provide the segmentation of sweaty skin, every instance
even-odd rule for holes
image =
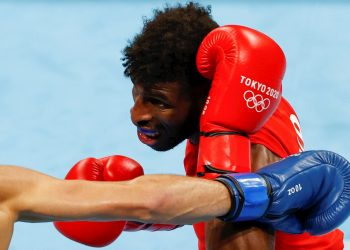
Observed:
[[[61,180],[29,169],[13,166],[0,166],[0,250],[8,249],[13,229],[13,225],[16,221],[31,222],[72,221],[89,220],[100,221],[123,220],[131,220],[149,223],[190,224],[200,221],[207,220],[226,214],[229,210],[231,205],[229,192],[224,185],[218,182],[189,177],[172,175],[145,175],[129,181],[117,182],[107,182],[76,180]]]
[[[249,250],[253,249],[266,250],[272,250],[275,248],[274,243],[274,231],[266,227],[266,225],[260,225],[255,222],[231,223],[225,223],[217,219],[215,219],[206,223],[206,250]],[[261,144],[252,144],[251,149],[251,153],[252,171],[254,172],[267,165],[279,160],[281,159]]]

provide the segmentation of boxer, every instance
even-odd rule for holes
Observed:
[[[126,220],[131,220],[149,223],[187,224],[210,219],[217,217],[225,221],[235,221],[257,220],[278,229],[295,234],[306,232],[317,235],[326,233],[340,225],[350,215],[350,163],[342,157],[330,151],[307,151],[287,158],[264,168],[255,173],[219,175],[215,180],[172,175],[144,175],[130,181],[108,181],[108,179],[128,179],[143,173],[138,162],[122,156],[113,156],[100,159],[89,158],[72,167],[69,175],[101,177],[100,181],[76,180],[60,180],[29,169],[13,166],[0,166],[0,249],[8,249],[13,229],[13,224],[17,221],[31,222],[88,220],[103,221],[115,221],[113,227],[119,227],[118,232],[122,230]],[[78,228],[91,236],[101,233],[91,228]]]
[[[300,125],[297,115],[287,100],[280,96],[279,88],[273,88],[270,101],[276,96],[281,99],[276,111],[270,116],[263,117],[264,126],[256,131],[253,127],[241,128],[246,120],[244,109],[237,109],[237,99],[233,88],[226,91],[229,87],[215,84],[215,96],[220,96],[219,100],[208,99],[208,94],[213,92],[213,83],[227,79],[238,79],[237,86],[250,87],[253,92],[260,95],[261,88],[269,76],[268,72],[277,71],[271,75],[277,76],[274,81],[280,80],[276,72],[282,72],[283,60],[277,59],[282,64],[266,69],[267,74],[260,80],[265,65],[261,64],[243,69],[246,61],[240,60],[238,54],[251,53],[246,47],[240,52],[241,44],[238,38],[235,47],[237,54],[231,53],[220,57],[211,57],[208,63],[229,64],[221,58],[236,58],[239,63],[233,64],[233,70],[220,66],[220,76],[206,72],[206,67],[202,68],[197,52],[206,36],[220,26],[211,18],[210,9],[193,3],[182,6],[169,7],[155,11],[154,17],[147,19],[142,30],[125,48],[123,58],[126,76],[130,77],[133,84],[134,105],[131,110],[131,118],[137,129],[137,134],[141,142],[156,150],[162,151],[169,150],[187,138],[186,154],[184,161],[187,176],[205,176],[233,171],[242,172],[250,171],[255,172],[265,166],[289,155],[302,151],[304,147]],[[295,235],[272,231],[259,223],[224,223],[219,220],[213,220],[195,227],[199,242],[199,250],[212,249],[218,250],[233,249],[343,249],[343,233],[337,229],[326,235],[315,237],[308,234]],[[242,141],[245,149],[243,153],[235,153],[224,159],[234,159],[236,165],[225,167],[218,158],[231,154],[232,145],[238,145],[235,141]],[[226,135],[227,139],[204,137],[211,131],[219,127],[219,132],[230,133],[232,135]],[[260,77],[256,78],[246,74],[239,74],[232,78],[236,66],[253,74],[255,68],[259,71]],[[255,97],[255,104],[248,92],[245,99],[261,108],[267,96],[259,101]],[[213,108],[217,115],[203,119],[202,112]],[[211,142],[207,144],[212,146],[204,146],[202,142],[214,139],[229,143],[216,145]],[[269,62],[276,57],[265,53],[265,59]],[[232,110],[239,111],[240,115],[232,116]],[[244,155],[243,165],[238,155]],[[216,154],[208,155],[214,147]],[[261,56],[256,54],[247,58],[254,60],[255,56]],[[208,119],[213,126],[208,128]],[[227,91],[231,93],[223,97]],[[247,146],[251,152],[247,154]],[[251,60],[246,63],[251,66]],[[232,147],[238,150],[242,147]],[[250,160],[251,164],[244,164]],[[229,120],[233,117],[233,123]]]

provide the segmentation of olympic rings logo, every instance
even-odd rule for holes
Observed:
[[[262,95],[257,94],[256,96],[253,91],[249,90],[247,90],[244,94],[244,98],[246,101],[247,107],[251,109],[255,109],[257,113],[258,112],[261,112],[267,109],[270,105],[270,100],[271,99],[267,98],[264,99]]]

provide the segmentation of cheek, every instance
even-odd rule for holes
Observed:
[[[164,110],[166,111],[162,111],[159,115],[159,117],[163,124],[164,123],[165,123],[169,125],[175,125],[182,122],[182,117],[181,112],[180,112],[176,110]]]
[[[159,119],[161,122],[162,123],[168,127],[179,127],[186,122],[188,115],[188,111],[186,110],[177,109],[174,109],[170,110],[162,111],[160,115],[159,113]]]
[[[171,110],[164,112],[162,122],[165,126],[172,129],[173,130],[177,130],[179,131],[185,129],[188,125],[189,120],[193,120],[190,118],[196,116],[190,110],[187,106],[186,108],[183,108]],[[176,133],[175,131],[172,132]]]

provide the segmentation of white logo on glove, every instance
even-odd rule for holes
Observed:
[[[244,98],[246,101],[247,107],[251,109],[255,109],[257,113],[258,112],[262,112],[264,110],[268,109],[268,108],[270,104],[270,99],[266,98],[264,99],[262,95],[259,94],[255,95],[253,91],[249,90],[247,90],[244,94]]]

